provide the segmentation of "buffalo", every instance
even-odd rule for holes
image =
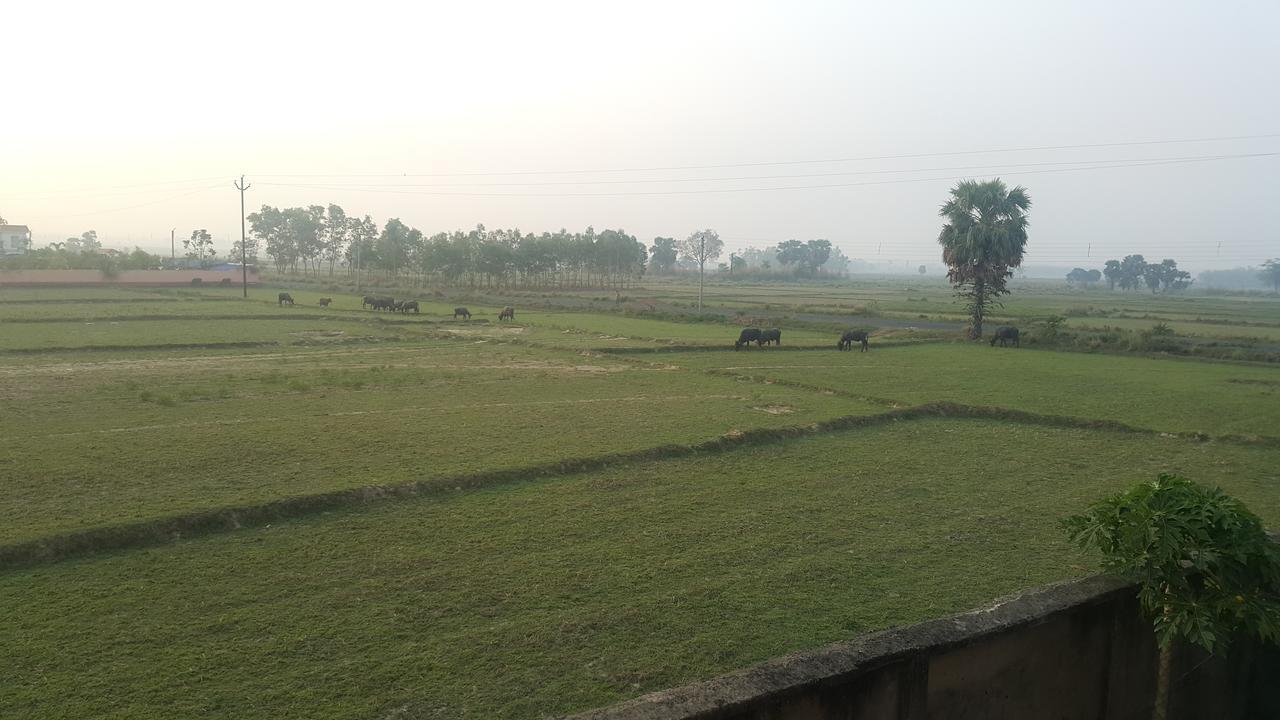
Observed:
[[[419,313],[419,303],[415,300],[410,300],[402,303],[400,310],[403,312],[407,313],[411,310],[415,313]]]
[[[842,335],[838,343],[838,350],[845,351],[851,350],[853,342],[859,342],[861,345],[861,351],[865,353],[868,349],[868,333],[864,331],[847,330]]]
[[[761,332],[761,340],[763,345],[776,344],[780,346],[781,340],[781,333],[780,329],[766,329]]]
[[[395,302],[393,298],[389,297],[376,297],[373,299],[372,308],[375,310],[394,310]]]
[[[319,307],[326,307],[330,305],[333,299],[330,298],[321,298],[319,301]]]
[[[759,347],[762,343],[762,331],[757,328],[745,328],[740,332],[740,336],[734,345],[735,352],[744,346],[749,347],[750,343],[755,342]]]
[[[377,301],[377,296],[366,295],[362,297],[362,309],[368,306],[375,305]]]
[[[1011,326],[999,326],[994,333],[990,345],[994,347],[998,341],[1002,347],[1006,347],[1009,342],[1013,342],[1014,347],[1019,347],[1019,338],[1020,334],[1018,328]]]
[[[392,303],[392,304],[390,309],[395,312],[399,312],[403,310],[404,301],[396,301]]]
[[[294,305],[294,300],[288,292],[282,292],[278,294],[278,304],[282,306],[287,303],[291,306]]]
[[[463,307],[456,307],[453,312],[453,319],[457,320],[456,319],[461,316],[465,320],[469,320],[472,315],[467,308]]]
[[[498,321],[510,320],[514,320],[514,307],[508,306],[502,309],[498,316]]]

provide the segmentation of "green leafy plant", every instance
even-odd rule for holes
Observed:
[[[1162,720],[1166,716],[1172,655],[1176,639],[1184,639],[1212,652],[1220,652],[1234,635],[1252,635],[1266,642],[1280,642],[1280,548],[1268,538],[1260,520],[1238,501],[1217,488],[1210,488],[1175,475],[1161,474],[1156,480],[1139,484],[1127,491],[1092,504],[1084,514],[1069,518],[1064,524],[1072,540],[1084,548],[1101,551],[1106,571],[1134,579],[1139,585],[1138,599],[1144,611],[1152,620],[1160,651],[1153,719]]]

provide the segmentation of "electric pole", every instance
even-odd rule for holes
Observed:
[[[247,269],[248,259],[246,249],[245,213],[244,198],[244,192],[252,186],[245,184],[243,174],[238,183],[234,182],[232,183],[240,192],[242,236],[241,246],[242,262],[242,285],[243,297],[247,299]]]
[[[171,230],[171,264],[176,266],[176,250],[175,239],[176,227]]]
[[[706,258],[705,249],[705,242],[706,238],[705,233],[700,233],[699,260],[700,265],[699,282],[698,313],[702,315],[703,297],[703,277]]]

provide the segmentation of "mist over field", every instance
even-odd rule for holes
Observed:
[[[856,5],[845,3],[653,3],[627,10],[580,2],[400,6],[375,2],[347,12],[312,12],[289,3],[197,5],[177,17],[161,3],[131,2],[109,7],[84,2],[69,19],[58,7],[29,2],[9,9],[10,54],[23,68],[9,77],[5,96],[22,102],[23,112],[5,114],[0,135],[0,216],[31,227],[37,247],[94,229],[107,247],[167,254],[171,228],[180,240],[205,227],[224,258],[239,235],[237,177],[248,175],[248,208],[338,204],[381,225],[394,217],[427,233],[501,227],[533,232],[621,227],[645,241],[716,227],[731,252],[790,240],[828,239],[848,256],[889,268],[937,261],[935,212],[957,178],[998,177],[1032,188],[1036,207],[1027,267],[1072,269],[1131,253],[1174,258],[1193,272],[1259,264],[1275,254],[1280,221],[1268,208],[1280,171],[1280,97],[1268,91],[1280,54],[1272,36],[1280,15],[1274,3],[1074,4],[1028,7],[1023,3]],[[994,93],[974,81],[998,76]]]

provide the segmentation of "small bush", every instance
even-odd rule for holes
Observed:
[[[204,284],[202,278],[196,277],[190,281],[190,285],[197,286]]]

